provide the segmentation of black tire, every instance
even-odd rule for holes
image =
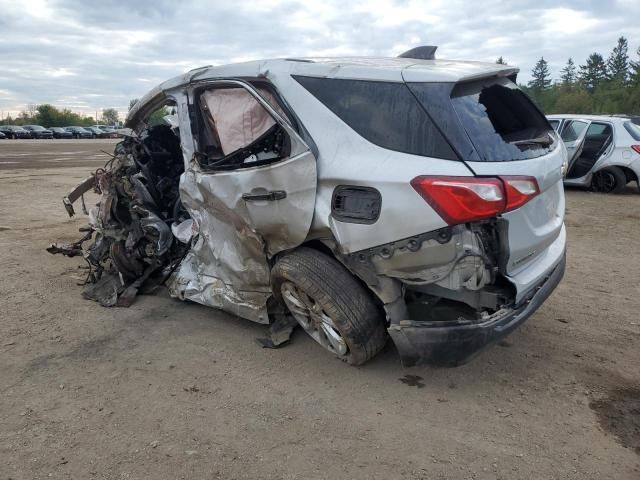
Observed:
[[[374,357],[385,345],[387,338],[384,316],[374,300],[371,293],[338,261],[325,254],[310,248],[303,247],[281,256],[272,269],[272,284],[274,295],[282,301],[282,286],[289,282],[293,284],[316,303],[333,321],[335,328],[347,344],[348,350],[345,355],[336,355],[341,359],[352,365],[360,365]]]
[[[620,168],[614,167],[609,167],[598,171],[593,174],[592,183],[592,190],[604,193],[611,193],[618,194],[625,190],[626,185],[628,182],[625,173]]]

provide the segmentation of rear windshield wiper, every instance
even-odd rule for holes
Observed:
[[[515,145],[526,145],[530,144],[541,145],[550,145],[553,141],[552,137],[546,132],[543,136],[529,139],[517,140],[509,142],[510,144]]]

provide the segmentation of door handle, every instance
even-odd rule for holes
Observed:
[[[254,194],[250,193],[244,193],[242,196],[243,200],[248,201],[273,201],[285,199],[287,195],[285,191],[279,190],[275,190],[277,191],[272,191],[264,193],[258,193]]]

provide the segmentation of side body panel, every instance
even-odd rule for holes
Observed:
[[[224,309],[240,316],[262,323],[268,323],[266,304],[271,294],[269,257],[281,251],[295,247],[304,241],[310,228],[314,208],[317,178],[314,155],[287,122],[271,109],[252,88],[248,88],[285,130],[291,139],[291,152],[288,158],[269,165],[221,172],[205,171],[192,158],[196,147],[192,135],[186,96],[178,103],[181,138],[184,150],[186,170],[181,179],[180,186],[181,200],[193,219],[193,243],[191,249],[170,280],[170,293],[177,297]],[[283,191],[287,197],[276,200],[244,200],[243,194],[263,194],[272,191]]]
[[[420,197],[409,182],[418,175],[472,175],[463,162],[429,158],[388,150],[373,144],[360,136],[290,76],[286,75],[274,76],[273,81],[316,142],[318,149],[318,186],[314,217],[309,238],[333,238],[337,240],[341,252],[347,254],[438,229],[447,225],[440,216]],[[353,185],[373,187],[380,192],[382,199],[380,216],[374,224],[361,224],[338,221],[331,214],[331,201],[334,190],[337,185]],[[295,75],[321,76],[314,70],[315,65],[302,63],[295,66]],[[337,68],[331,73],[330,78],[344,78],[348,73]],[[396,76],[388,81],[402,81],[398,70]]]
[[[625,167],[633,170],[637,177],[640,178],[640,154],[633,150],[630,146],[640,144],[640,141],[636,141],[627,131],[621,121],[616,121],[611,123],[614,134],[613,143],[609,148],[596,163],[591,171],[594,172],[607,167],[614,166]]]

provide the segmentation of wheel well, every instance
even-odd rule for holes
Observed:
[[[376,304],[382,313],[384,310],[384,303],[372,288],[359,276],[345,265],[335,254],[334,251],[320,240],[311,240],[304,243],[300,246],[311,248],[327,255],[333,258],[346,268],[361,285],[365,287],[367,291],[369,291]]]
[[[635,171],[627,167],[622,166],[618,166],[616,167],[623,171],[626,177],[627,181],[627,183],[633,181],[638,182],[638,177]]]
[[[307,247],[321,252],[339,261],[332,250],[320,240],[311,240],[304,243],[300,247]]]
[[[627,183],[633,181],[638,182],[638,177],[634,170],[628,167],[620,165],[606,165],[596,171],[592,172],[594,173],[608,169],[617,169],[624,173]]]

